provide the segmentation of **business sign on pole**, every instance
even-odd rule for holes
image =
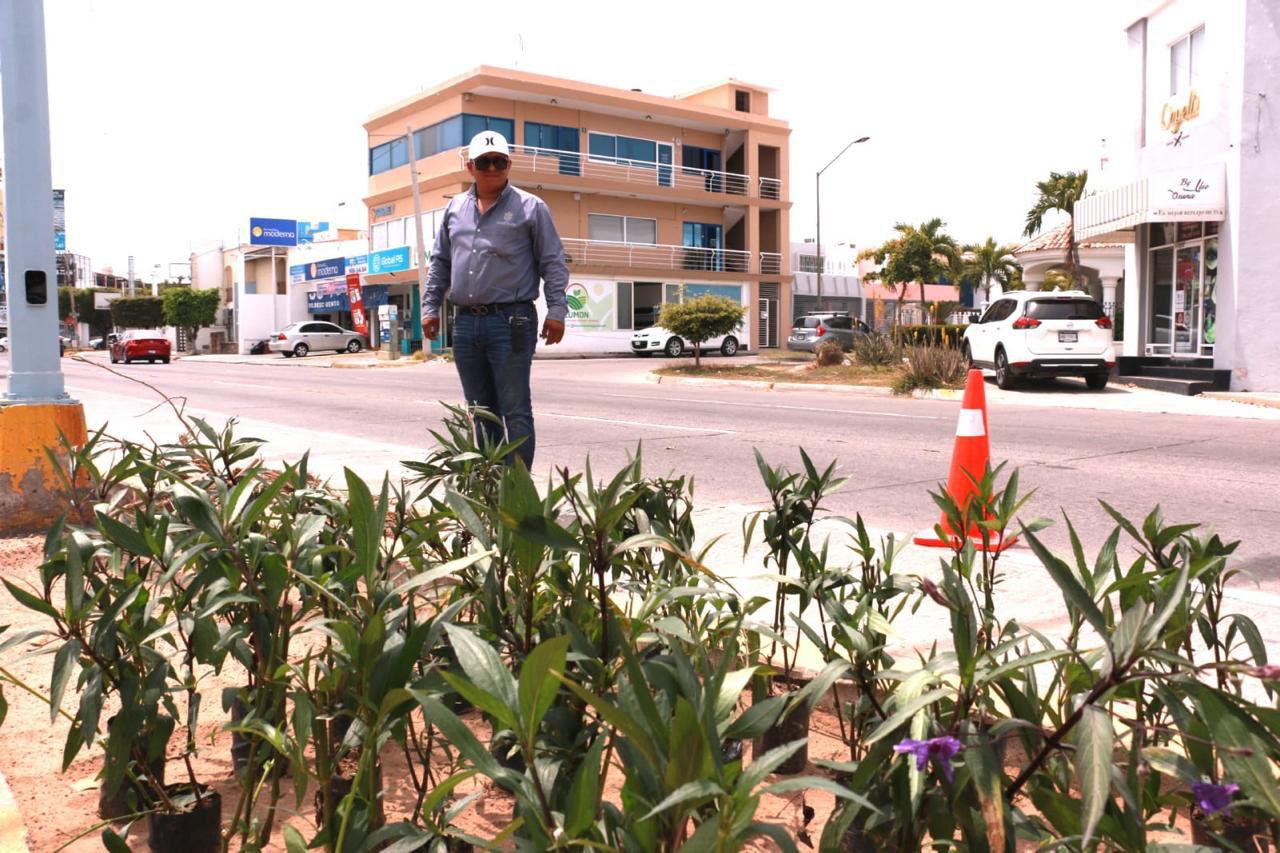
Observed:
[[[362,299],[360,276],[358,273],[352,273],[346,276],[348,298],[352,320],[352,329],[367,339],[369,332],[369,325]]]
[[[368,255],[360,255],[358,256],[348,256],[345,260],[345,272],[349,274],[350,272],[367,273],[368,265]]]
[[[111,303],[122,295],[119,293],[113,293],[94,291],[94,306],[95,310],[103,310],[108,309]]]
[[[293,247],[298,245],[298,224],[295,220],[262,218],[250,218],[250,245],[285,246]]]
[[[53,189],[53,214],[54,246],[56,252],[66,251],[65,218],[65,190],[59,189]]]
[[[410,266],[410,249],[406,246],[376,251],[369,254],[369,274],[373,275],[408,270]]]
[[[341,278],[347,275],[346,259],[341,257],[309,262],[304,265],[304,280],[308,281]]]
[[[297,245],[304,245],[313,243],[317,238],[317,232],[326,232],[330,230],[330,224],[326,221],[306,221],[300,220],[296,224]]]

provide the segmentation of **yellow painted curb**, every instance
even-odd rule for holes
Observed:
[[[83,407],[78,403],[20,403],[0,405],[0,535],[43,531],[64,509],[58,487],[58,478],[45,448],[60,449],[63,434],[74,446],[81,446],[88,440]]]
[[[26,842],[26,831],[16,802],[2,772],[0,772],[0,853],[28,853],[29,848]]]

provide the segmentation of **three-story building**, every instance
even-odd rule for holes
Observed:
[[[429,253],[447,199],[470,188],[464,147],[474,134],[486,129],[501,132],[512,146],[512,182],[547,201],[562,239],[571,276],[566,338],[557,349],[566,352],[628,352],[633,331],[655,323],[662,304],[709,292],[733,298],[748,307],[746,342],[750,349],[776,347],[790,320],[788,235],[788,124],[769,115],[769,89],[730,80],[674,98],[497,68],[480,67],[376,113],[364,126],[368,134],[369,284],[390,284],[390,298],[415,334],[420,334],[416,267],[419,260],[409,157],[415,158],[424,242]]]

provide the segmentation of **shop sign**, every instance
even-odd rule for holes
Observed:
[[[363,284],[361,290],[361,297],[363,305],[367,314],[372,312],[381,306],[389,303],[389,291],[390,285],[375,285]]]
[[[373,208],[373,215],[375,219],[393,215],[395,208],[395,204],[393,203],[383,205]]]
[[[329,223],[325,221],[298,221],[296,230],[297,238],[297,245],[304,245],[313,243],[318,239],[323,232],[328,232],[330,227]]]
[[[324,314],[349,310],[349,301],[344,282],[340,291],[335,291],[326,288],[323,292],[319,287],[316,291],[307,293],[307,310],[309,314]]]
[[[104,310],[108,309],[111,303],[122,295],[119,293],[115,293],[95,291],[93,295],[94,297],[94,310]]]
[[[250,245],[285,246],[298,246],[298,223],[294,220],[265,218],[250,218]]]
[[[345,258],[339,257],[318,261],[314,261],[304,265],[304,280],[308,281],[324,279],[341,278],[347,273]]]
[[[408,270],[410,266],[410,252],[407,246],[400,247],[372,252],[368,257],[369,273],[374,275]]]
[[[365,308],[362,299],[360,273],[351,273],[346,276],[346,282],[349,307],[352,317],[352,329],[367,339],[369,332],[369,326]]]
[[[53,205],[54,249],[59,252],[65,251],[66,247],[65,220],[65,190],[59,189],[52,190]]]
[[[612,330],[614,323],[614,297],[616,286],[612,279],[601,281],[572,281],[566,289],[566,299],[568,307],[566,318],[566,329],[577,331],[593,331]]]
[[[1161,123],[1164,128],[1171,133],[1176,134],[1181,130],[1182,125],[1199,117],[1200,113],[1200,101],[1198,93],[1193,89],[1189,94],[1185,103],[1178,105],[1172,102],[1166,103],[1163,107],[1161,113]]]
[[[1225,219],[1225,167],[1219,166],[1206,169],[1157,174],[1148,178],[1148,221],[1157,222],[1201,221],[1215,221]]]
[[[347,257],[345,261],[345,273],[355,272],[362,273],[367,273],[368,259],[367,255]]]
[[[289,274],[289,280],[290,284],[295,285],[301,283],[306,280],[306,270],[307,268],[305,264],[291,265],[288,270]]]

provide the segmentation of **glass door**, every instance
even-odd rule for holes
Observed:
[[[669,143],[656,143],[658,185],[669,187],[673,186],[674,171],[672,167],[673,161],[673,145]]]
[[[1178,247],[1176,257],[1173,296],[1173,356],[1199,356],[1201,336],[1200,324],[1201,310],[1201,271],[1202,245],[1197,243]]]
[[[1148,342],[1158,352],[1168,352],[1172,341],[1172,329],[1174,322],[1172,307],[1172,291],[1174,272],[1174,250],[1171,246],[1154,250],[1150,254],[1151,296],[1151,320],[1148,332]]]

